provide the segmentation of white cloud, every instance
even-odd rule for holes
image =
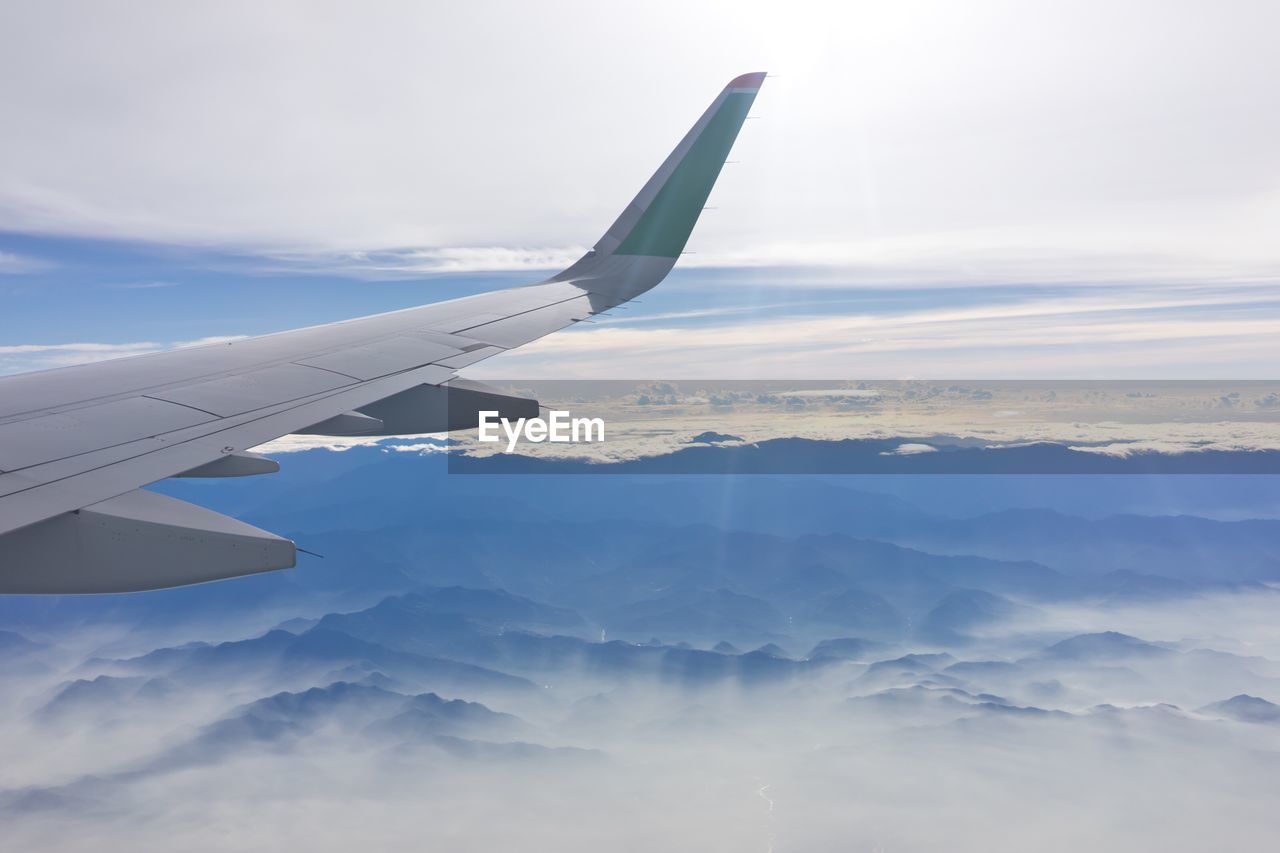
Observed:
[[[923,454],[937,452],[937,448],[927,444],[919,443],[903,443],[892,451],[883,452],[879,455],[886,456],[906,456]]]
[[[151,342],[144,342],[117,344],[82,342],[75,343],[47,344],[29,344],[0,346],[0,354],[26,354],[50,352],[95,353],[118,354],[159,349],[161,345]]]
[[[1148,454],[1165,454],[1169,455],[1213,451],[1234,452],[1255,449],[1250,446],[1243,446],[1234,442],[1196,440],[1179,441],[1164,439],[1135,440],[1097,445],[1069,446],[1069,450],[1116,458],[1127,458]]]
[[[212,335],[190,340],[177,342],[169,345],[165,348],[181,348],[226,343],[244,339],[249,336],[243,335]]]
[[[0,346],[0,374],[14,373],[80,364],[120,357],[158,351],[165,347],[155,342],[104,343],[92,342],[72,342],[55,344],[29,344]]]
[[[126,6],[19,4],[0,10],[0,93],[11,130],[0,139],[0,228],[229,246],[297,258],[312,254],[342,266],[444,271],[557,267],[600,234],[727,78],[755,67],[775,71],[733,156],[684,264],[814,264],[851,268],[876,281],[1258,278],[1280,273],[1280,196],[1261,176],[1274,174],[1280,150],[1280,115],[1270,108],[1280,60],[1272,45],[1280,10],[1265,4],[1237,4],[1229,15],[1199,4],[1146,2],[815,4],[654,2],[619,35],[614,9],[582,0],[555,5],[382,3],[373,8],[302,3]]]
[[[381,446],[390,451],[423,453],[434,452],[445,452],[448,448],[449,433],[439,433],[385,437],[381,436],[349,437],[336,437],[305,435],[286,435],[254,448],[256,452],[271,454],[291,453],[319,449],[341,452],[358,447]]]
[[[184,347],[221,343],[242,339],[245,335],[220,335],[200,338],[195,340],[165,343],[150,341],[115,343],[88,342],[0,345],[0,375],[81,364]]]
[[[322,251],[274,253],[264,260],[267,266],[291,272],[312,270],[328,273],[350,274],[364,277],[391,276],[416,276],[449,273],[519,271],[534,272],[563,269],[587,252],[587,247],[533,248],[495,247],[461,247],[430,249],[425,248],[331,253]]]
[[[851,399],[868,400],[875,400],[881,398],[881,392],[869,389],[836,388],[834,389],[806,389],[786,392],[784,396],[792,398],[821,398],[839,401]]]

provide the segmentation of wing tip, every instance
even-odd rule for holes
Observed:
[[[735,90],[745,90],[758,91],[762,85],[766,76],[767,72],[752,72],[737,76],[729,82],[727,88]]]

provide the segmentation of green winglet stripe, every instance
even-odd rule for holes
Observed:
[[[700,213],[704,206],[755,97],[755,92],[731,92],[627,236],[613,252],[617,255],[642,255],[676,258],[683,251]]]

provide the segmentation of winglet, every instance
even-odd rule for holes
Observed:
[[[760,89],[766,76],[766,72],[753,72],[738,76],[728,83],[728,90],[746,90],[756,92]]]
[[[571,280],[594,273],[608,257],[639,256],[674,260],[682,253],[699,216],[765,78],[765,72],[754,72],[734,77],[715,99],[588,255],[557,276],[554,280]]]

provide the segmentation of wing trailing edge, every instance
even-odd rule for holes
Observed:
[[[0,593],[119,593],[199,583],[293,567],[295,563],[295,543],[219,513],[159,494],[138,489],[71,513],[64,513],[3,536],[5,572],[0,572]]]

